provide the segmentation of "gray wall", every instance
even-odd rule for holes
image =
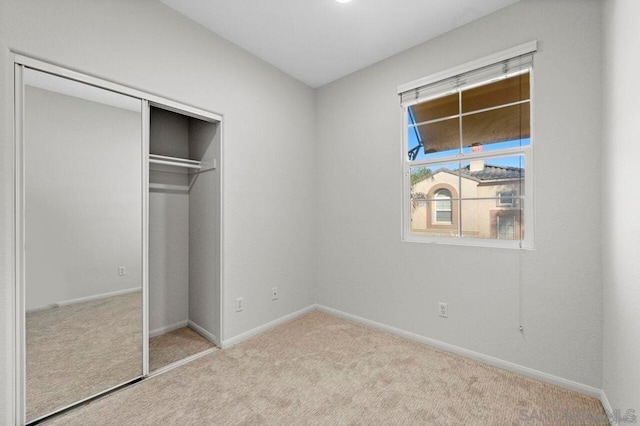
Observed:
[[[190,233],[189,252],[189,322],[211,334],[216,340],[220,336],[219,323],[219,309],[211,309],[211,306],[218,307],[220,300],[220,265],[218,261],[220,252],[220,230],[218,226],[220,211],[219,185],[220,181],[220,169],[211,170],[214,160],[221,158],[220,143],[221,125],[194,119],[189,120],[190,158],[201,159],[203,166],[202,172],[193,177],[189,199],[189,229]]]
[[[105,295],[119,291],[142,288],[142,232],[141,172],[142,168],[141,147],[141,113],[113,107],[33,87],[25,87],[25,136],[24,151],[25,201],[26,287],[26,310],[36,309],[81,298]],[[118,266],[126,267],[126,274],[119,277]]]
[[[604,3],[604,103],[604,125],[602,150],[604,175],[602,200],[604,301],[603,387],[612,407],[622,410],[623,415],[627,409],[636,409],[636,415],[640,415],[640,264],[638,257],[640,250],[640,224],[637,213],[640,208],[640,194],[637,189],[637,174],[640,149],[638,142],[638,127],[640,87],[637,82],[639,68],[640,34],[637,27],[640,17],[640,3],[636,0],[609,0]]]
[[[189,197],[187,193],[150,190],[149,197],[149,329],[153,336],[159,334],[155,332],[188,320],[189,254]]]
[[[149,195],[149,329],[153,336],[155,332],[188,320],[189,316],[189,198],[188,192],[182,192],[151,189]],[[189,118],[157,108],[151,108],[150,117],[150,153],[183,158],[189,158]],[[186,170],[184,175],[175,173],[175,168],[160,167],[152,164],[150,168],[174,171],[171,173],[161,173],[150,170],[150,183],[165,183],[177,185],[189,185]]]
[[[425,336],[595,387],[601,386],[602,296],[600,249],[600,134],[601,100],[600,1],[571,1],[525,0],[319,89],[318,104],[319,218],[318,303]],[[401,242],[401,112],[396,86],[534,39],[541,41],[534,69],[536,250],[523,253],[523,334],[519,334],[519,251],[513,250],[466,247]],[[449,319],[438,318],[438,301],[449,302]]]
[[[0,81],[3,87],[12,87],[12,70],[6,48],[12,48],[36,57],[215,112],[224,114],[224,271],[225,277],[223,338],[227,339],[307,306],[313,303],[313,279],[315,210],[315,99],[313,90],[155,1],[103,1],[63,0],[52,2],[29,0],[1,0],[0,52]],[[0,291],[0,349],[3,367],[0,371],[1,416],[9,412],[11,372],[8,368],[13,352],[8,330],[12,323],[12,250],[10,232],[12,228],[12,175],[11,98],[4,94],[0,114],[2,126],[1,218],[3,237],[0,244],[2,284]],[[245,310],[241,313],[234,312],[235,297],[245,297]],[[275,302],[270,299],[270,288],[279,286],[281,296]]]

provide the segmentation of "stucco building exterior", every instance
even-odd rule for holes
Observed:
[[[414,183],[411,188],[411,233],[418,235],[447,236],[458,236],[461,231],[464,237],[494,239],[521,239],[524,231],[524,224],[522,199],[524,188],[524,168],[486,164],[482,159],[456,169],[443,167],[431,172],[431,176],[426,177]]]

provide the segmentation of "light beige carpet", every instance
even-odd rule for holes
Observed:
[[[127,294],[98,300],[31,312],[26,314],[26,383],[27,419],[31,420],[50,413],[55,410],[138,377],[142,374],[142,307],[141,292]]]
[[[193,330],[187,327],[185,327],[154,337],[149,340],[149,364],[151,372],[175,362],[208,349],[215,348],[214,344],[210,342]]]
[[[235,346],[203,357],[169,372],[144,381],[52,420],[51,425],[232,425],[244,424],[303,425],[438,424],[442,425],[587,424],[606,424],[601,404],[596,399],[511,373],[317,312],[313,312]]]

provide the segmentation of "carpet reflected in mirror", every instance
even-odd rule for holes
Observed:
[[[142,291],[135,291],[130,293],[91,301],[27,312],[26,317],[26,380],[27,420],[31,421],[68,405],[119,385],[142,375]]]

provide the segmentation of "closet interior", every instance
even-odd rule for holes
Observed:
[[[149,371],[153,372],[215,348],[220,334],[220,229],[220,175],[216,162],[220,155],[220,123],[186,115],[151,105],[150,110],[149,146],[148,261],[149,297],[148,301],[149,323]]]

